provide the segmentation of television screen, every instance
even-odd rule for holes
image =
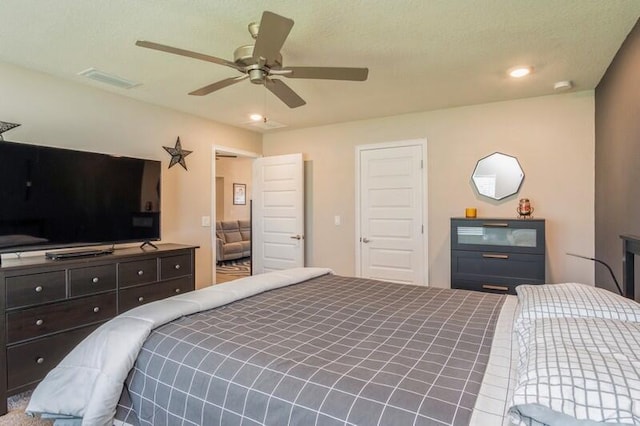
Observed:
[[[154,241],[160,239],[160,187],[161,161],[132,158],[10,142],[0,142],[0,253],[56,248],[141,241]]]

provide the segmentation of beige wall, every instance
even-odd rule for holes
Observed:
[[[355,195],[355,146],[360,145],[426,137],[428,149],[428,229],[430,285],[448,288],[450,280],[450,250],[449,217],[463,215],[465,207],[476,206],[480,217],[514,217],[519,197],[529,197],[535,209],[535,216],[547,219],[547,278],[548,282],[577,281],[593,284],[593,265],[586,261],[565,256],[566,251],[592,255],[594,251],[594,96],[592,91],[567,94],[449,109],[268,134],[263,138],[263,155],[272,155],[302,152],[310,165],[312,182],[306,184],[314,190],[312,208],[307,213],[307,220],[311,225],[306,237],[308,265],[332,267],[340,274],[353,275],[355,271]],[[526,176],[519,194],[499,202],[493,202],[476,196],[470,184],[470,176],[478,159],[497,150],[518,157]],[[334,225],[334,215],[342,215],[342,225]]]
[[[224,220],[250,219],[250,210],[252,171],[252,164],[253,160],[248,158],[220,158],[216,162],[216,177],[224,177]],[[246,185],[246,205],[233,205],[233,183],[241,183]],[[217,217],[216,220],[223,220],[223,218]]]
[[[162,241],[199,245],[197,252],[197,287],[212,283],[211,228],[201,227],[201,216],[211,216],[211,175],[212,145],[223,141],[224,145],[247,151],[261,152],[261,135],[256,133],[206,120],[164,108],[154,106],[86,86],[76,84],[0,62],[0,120],[21,123],[22,126],[4,134],[6,140],[70,148],[162,160]],[[170,158],[161,146],[173,146],[179,135],[184,149],[194,151],[186,159],[189,172],[178,166],[167,169]]]

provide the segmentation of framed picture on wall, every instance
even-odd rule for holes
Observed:
[[[233,204],[236,205],[245,205],[246,203],[246,184],[234,183],[233,184]]]

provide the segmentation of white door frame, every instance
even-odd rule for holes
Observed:
[[[355,146],[355,175],[356,179],[355,198],[355,245],[356,249],[355,258],[355,277],[361,277],[361,246],[360,242],[361,232],[361,202],[360,157],[362,151],[389,148],[396,148],[419,145],[422,146],[423,179],[422,183],[423,187],[422,194],[422,221],[424,228],[422,243],[423,255],[423,277],[424,285],[429,285],[430,271],[428,257],[428,185],[427,162],[427,138],[421,138],[372,144],[360,145]]]
[[[210,178],[211,182],[211,196],[210,215],[211,219],[210,226],[210,231],[212,263],[212,284],[216,284],[216,268],[217,264],[216,257],[217,246],[216,241],[216,233],[215,226],[217,218],[216,217],[216,151],[222,151],[226,153],[234,154],[240,157],[255,158],[262,157],[262,154],[255,152],[214,144],[212,145],[211,160],[211,174]]]

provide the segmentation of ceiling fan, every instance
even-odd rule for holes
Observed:
[[[189,95],[201,96],[206,95],[244,80],[248,78],[253,84],[262,84],[283,102],[291,108],[296,108],[307,103],[281,80],[272,77],[277,76],[289,78],[342,80],[353,81],[366,81],[368,74],[368,68],[329,67],[284,67],[280,51],[295,21],[265,10],[259,23],[251,23],[248,27],[251,36],[255,39],[255,43],[239,47],[234,52],[234,62],[212,56],[148,41],[139,40],[135,43],[138,46],[206,61],[233,68],[244,75],[228,78],[205,86],[189,93]]]

